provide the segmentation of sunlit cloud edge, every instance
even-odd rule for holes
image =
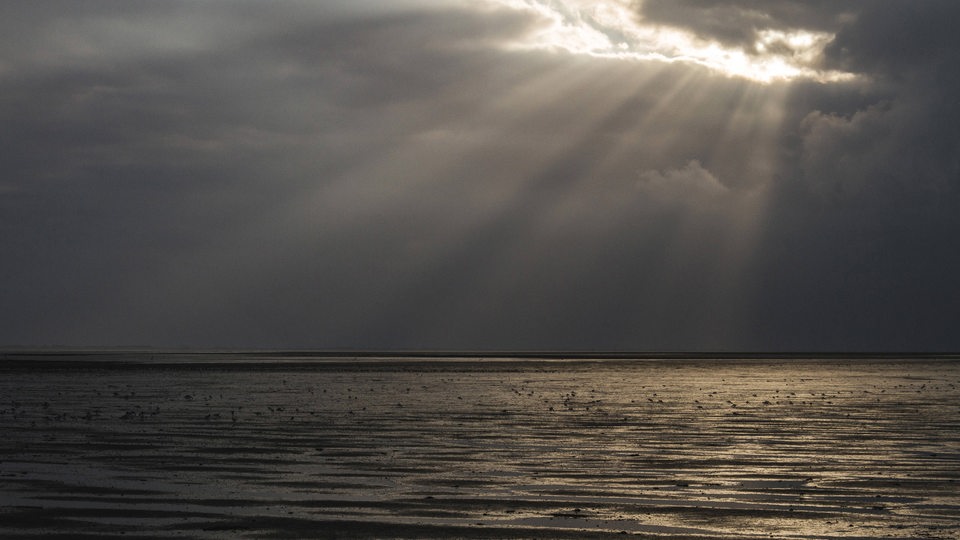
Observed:
[[[683,29],[661,25],[643,24],[626,0],[609,0],[605,2],[587,2],[579,0],[487,0],[488,5],[523,11],[537,18],[538,25],[522,38],[501,45],[506,49],[518,51],[544,50],[598,58],[631,61],[697,65],[723,76],[740,78],[763,84],[807,80],[823,83],[848,82],[860,78],[857,74],[835,70],[820,69],[815,66],[824,49],[833,38],[833,34],[802,29],[779,30],[773,29],[759,29],[752,51],[725,45],[714,40],[704,39]],[[775,52],[778,47],[787,52]]]

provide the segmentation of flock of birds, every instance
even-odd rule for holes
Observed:
[[[956,384],[948,381],[930,386],[926,383],[879,386],[860,390],[857,396],[850,390],[806,392],[775,388],[766,395],[756,392],[746,393],[720,389],[698,388],[699,395],[691,397],[689,390],[670,387],[641,385],[629,395],[616,394],[600,389],[571,389],[555,395],[556,388],[539,388],[532,381],[516,386],[507,386],[503,395],[478,396],[460,393],[456,396],[457,404],[436,402],[437,389],[427,385],[394,388],[384,385],[361,388],[346,387],[328,388],[311,385],[293,388],[284,380],[282,384],[285,395],[274,403],[236,403],[236,398],[224,400],[222,394],[177,391],[164,395],[155,391],[138,394],[136,390],[93,390],[91,395],[79,403],[76,393],[58,402],[64,395],[10,400],[0,410],[0,422],[28,422],[35,427],[38,422],[94,421],[105,420],[146,421],[157,418],[165,412],[173,412],[182,420],[237,423],[249,417],[290,421],[308,417],[351,416],[366,413],[390,414],[387,409],[440,406],[452,412],[535,414],[540,409],[551,413],[572,412],[607,414],[614,410],[628,414],[641,406],[669,407],[675,412],[715,413],[739,415],[765,408],[803,407],[810,411],[812,407],[829,408],[838,405],[879,403],[884,395],[893,394],[904,403],[909,403],[908,395],[928,391],[956,391]],[[440,384],[464,384],[451,378]],[[303,406],[291,407],[290,402],[299,402]]]

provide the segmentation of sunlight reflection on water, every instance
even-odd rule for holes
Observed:
[[[781,536],[812,538],[867,536],[953,538],[960,534],[960,365],[951,362],[739,361],[610,362],[552,363],[419,362],[286,368],[282,365],[201,369],[11,370],[3,376],[0,422],[5,438],[0,455],[0,533],[141,531],[149,534],[215,536],[213,531],[240,530],[255,535],[320,527],[349,536],[484,536],[476,528],[489,528],[491,536],[554,536],[566,534],[636,532],[726,538]],[[375,529],[376,522],[410,529]]]

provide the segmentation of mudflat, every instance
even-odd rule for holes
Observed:
[[[654,538],[960,538],[960,362],[952,360],[844,359],[495,360],[390,358],[330,361],[278,357],[213,361],[135,357],[105,361],[7,362],[0,367],[0,537],[191,538],[587,538],[635,536]]]

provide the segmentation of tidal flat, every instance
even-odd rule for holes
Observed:
[[[595,360],[394,358],[324,359],[220,355],[215,362],[187,355],[141,355],[124,358],[3,361],[0,371],[0,538],[613,538],[714,539],[769,538],[960,538],[960,360],[883,358]]]

